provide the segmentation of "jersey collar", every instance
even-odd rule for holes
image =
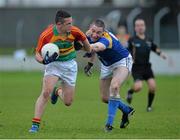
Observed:
[[[54,24],[53,31],[54,35],[56,36],[60,35],[59,34],[55,25]]]
[[[59,35],[59,33],[55,25],[54,24],[53,31],[54,35],[57,36]],[[68,35],[66,36],[68,36],[72,33],[70,32],[66,34]]]

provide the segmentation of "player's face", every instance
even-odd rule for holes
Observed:
[[[138,34],[144,34],[146,29],[145,24],[146,23],[142,20],[137,20],[135,23],[135,32]]]
[[[104,31],[102,27],[97,27],[97,26],[93,24],[93,26],[92,24],[89,30],[91,31],[91,35],[90,36],[93,42],[95,42],[101,37],[102,37]]]
[[[72,17],[68,17],[70,18],[65,18],[64,21],[64,23],[57,23],[57,28],[60,32],[64,33],[71,32],[72,24]]]

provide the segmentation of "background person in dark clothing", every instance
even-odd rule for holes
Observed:
[[[147,111],[151,111],[152,109],[152,103],[154,99],[156,89],[156,85],[153,72],[151,68],[151,63],[149,62],[150,52],[152,51],[164,59],[166,59],[167,58],[165,54],[161,52],[161,51],[154,42],[145,35],[146,28],[145,23],[146,22],[142,19],[136,19],[135,22],[135,31],[136,35],[130,38],[128,42],[128,49],[131,53],[134,61],[132,69],[132,75],[134,80],[134,84],[131,89],[129,89],[127,94],[127,98],[126,98],[128,103],[131,103],[132,99],[132,96],[134,92],[139,92],[142,88],[143,83],[142,82],[144,79],[147,83],[148,87],[148,100]]]

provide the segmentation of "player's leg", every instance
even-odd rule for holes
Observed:
[[[156,87],[156,82],[155,84],[154,76],[153,72],[151,68],[151,64],[146,68],[144,77],[147,82],[148,88],[149,89],[148,94],[148,101],[147,110],[148,112],[152,110],[152,106],[151,108],[154,99]]]
[[[121,87],[123,83],[126,79],[128,75],[129,71],[126,67],[121,66],[114,69],[113,73],[113,77],[111,81],[110,88],[110,95],[108,105],[108,118],[106,124],[106,130],[110,130],[107,128],[111,128],[113,123],[116,112],[118,108],[122,111],[125,117],[123,117],[123,123],[121,123],[121,128],[123,128],[129,123],[128,116],[129,115],[134,111],[132,108],[127,105],[120,99],[119,90]]]
[[[110,77],[111,78],[101,79],[100,82],[100,92],[101,98],[104,103],[108,103],[109,97],[109,89],[111,81],[112,78]]]
[[[132,86],[133,92],[139,92],[142,88],[142,84],[143,86],[142,80],[136,80],[134,83],[133,88]]]
[[[131,104],[133,95],[134,92],[138,92],[142,89],[142,85],[143,85],[142,81],[143,80],[137,79],[134,83],[131,89],[128,90],[126,99],[129,104]]]
[[[72,104],[74,97],[75,90],[75,86],[70,85],[65,83],[63,83],[62,86],[62,91],[60,97],[65,105],[68,106],[70,106]]]
[[[121,100],[120,101],[118,108],[123,112],[122,121],[120,125],[120,128],[125,128],[129,123],[128,116],[132,114],[134,112],[133,108],[132,108],[127,105]],[[123,84],[127,78],[129,73],[129,70],[125,67],[121,67],[115,71],[113,77],[116,77],[112,79],[116,79],[115,80],[116,83],[118,80],[119,84],[119,88],[120,87],[119,89],[121,90],[121,88]],[[120,92],[121,94],[121,91],[119,91]]]
[[[51,93],[53,89],[55,84],[57,83],[58,79],[58,77],[54,76],[45,76],[43,79],[43,84],[42,91],[36,102],[35,106],[35,110],[34,117],[32,120],[32,129],[31,127],[30,132],[37,132],[39,128],[41,117],[43,114],[44,110],[49,98]]]
[[[101,78],[100,83],[100,92],[103,102],[108,103],[108,117],[107,122],[105,126],[105,131],[107,131],[107,132],[112,130],[113,129],[112,125],[115,114],[117,107],[115,108],[114,109],[112,104],[111,103],[110,105],[109,99],[110,89],[109,89],[111,82],[112,78],[112,74],[113,74],[111,69],[109,68],[111,67],[105,66],[102,64],[101,65],[101,73],[100,80]],[[112,108],[111,106],[112,105]]]
[[[56,86],[54,89],[52,94],[51,95],[51,103],[54,104],[57,102],[58,96],[62,100],[65,105],[70,106],[72,102],[74,94],[75,89],[75,85],[77,76],[77,64],[75,60],[71,60],[71,61],[60,63],[59,64],[57,67],[58,67],[60,77],[61,81],[62,81],[61,86]]]
[[[155,79],[153,78],[151,78],[147,80],[148,88],[149,89],[148,96],[148,101],[147,110],[148,112],[152,110],[152,104],[155,96],[156,84]]]
[[[63,97],[62,90],[62,86],[60,84],[56,84],[51,94],[51,102],[52,104],[56,104],[56,103],[58,99],[59,96],[61,100],[63,98],[62,95]],[[60,81],[60,80],[59,79],[59,81]]]
[[[73,86],[66,83],[62,83],[61,86],[57,86],[55,87],[53,92],[51,96],[51,103],[54,104],[57,102],[57,99],[59,96],[61,100],[66,106],[70,106],[72,103],[74,96],[75,91],[75,87],[73,84]]]
[[[143,73],[144,69],[143,67],[140,67],[136,65],[133,65],[132,70],[132,75],[134,82],[133,86],[128,90],[127,94],[126,99],[129,104],[132,102],[133,93],[135,92],[139,92],[142,88]]]
[[[101,63],[101,67],[100,82],[100,92],[101,98],[104,103],[108,103],[109,97],[109,89],[112,77],[112,73],[113,75],[112,71],[109,66],[105,66],[102,64]]]

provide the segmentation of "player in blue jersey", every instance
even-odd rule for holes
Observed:
[[[103,102],[108,103],[108,116],[107,121],[105,127],[105,129],[107,132],[112,130],[114,128],[112,127],[115,115],[118,108],[122,111],[123,115],[122,116],[122,120],[120,126],[120,128],[124,128],[129,124],[129,120],[128,117],[133,114],[134,110],[134,109],[124,103],[121,99],[119,93],[123,83],[126,79],[131,70],[132,64],[132,58],[130,54],[127,49],[123,48],[123,47],[119,41],[113,34],[109,32],[105,29],[105,25],[103,21],[99,19],[96,19],[91,25],[89,29],[86,34],[90,43],[91,43],[91,47],[92,51],[91,54],[86,53],[85,56],[90,58],[88,63],[85,67],[84,69],[85,73],[89,76],[91,74],[91,70],[93,65],[94,58],[96,53],[101,63],[100,88],[101,97]]]

